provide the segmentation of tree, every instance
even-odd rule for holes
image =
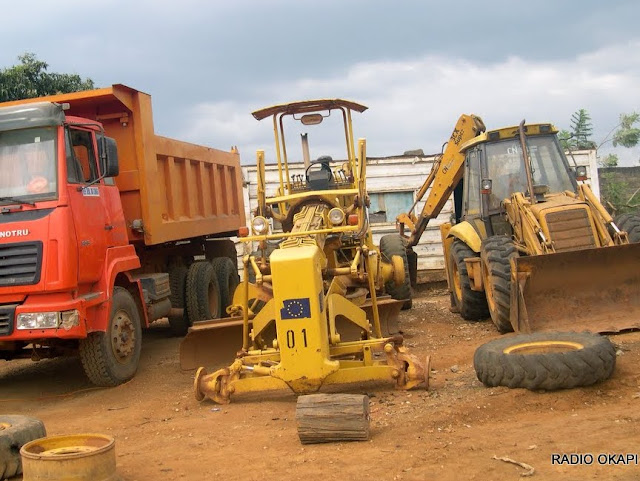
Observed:
[[[640,128],[633,127],[634,124],[640,124],[640,114],[633,112],[630,114],[620,114],[620,122],[618,128],[615,132],[613,138],[613,146],[615,147],[619,145],[629,148],[636,146],[640,140]]]
[[[570,148],[579,149],[596,149],[596,144],[590,139],[593,129],[590,116],[585,109],[580,109],[573,113],[571,120],[571,131],[572,137],[569,141]]]
[[[0,70],[0,101],[6,101],[72,92],[94,88],[94,81],[88,78],[83,80],[78,74],[71,74],[51,73],[47,72],[48,64],[38,59],[34,53],[25,53],[17,57],[21,64]]]
[[[619,159],[617,155],[612,153],[610,153],[605,157],[598,160],[598,164],[602,167],[606,168],[609,167],[617,167]]]

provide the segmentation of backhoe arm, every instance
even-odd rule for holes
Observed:
[[[448,143],[443,153],[435,162],[429,175],[416,195],[416,199],[409,212],[399,215],[396,220],[399,231],[404,237],[404,228],[408,227],[409,233],[407,247],[413,247],[418,243],[429,221],[438,215],[463,175],[464,156],[459,150],[464,143],[486,130],[481,118],[474,115],[462,114],[458,120]],[[416,206],[424,197],[430,187],[431,188],[421,213],[417,219],[413,213]]]

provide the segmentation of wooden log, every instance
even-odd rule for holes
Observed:
[[[296,416],[298,436],[302,444],[348,441],[364,441],[369,439],[370,433],[370,421],[369,398],[365,395],[339,394],[312,394],[298,397],[296,409]]]

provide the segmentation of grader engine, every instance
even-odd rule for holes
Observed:
[[[236,359],[230,366],[209,373],[208,366],[199,368],[195,378],[195,393],[198,400],[210,399],[218,403],[228,403],[232,395],[290,388],[296,393],[312,393],[327,385],[389,380],[398,388],[409,389],[428,382],[428,357],[425,364],[406,351],[394,320],[410,296],[406,252],[399,235],[384,236],[380,248],[374,245],[367,214],[366,169],[366,147],[363,138],[354,146],[351,113],[367,110],[365,106],[339,98],[298,102],[270,107],[252,113],[258,121],[272,116],[278,169],[278,186],[274,196],[266,196],[264,151],[257,153],[257,206],[251,224],[251,233],[242,239],[248,246],[243,261],[243,278],[234,295],[225,327],[236,322],[243,326]],[[337,164],[326,154],[310,161],[309,137],[304,132],[301,142],[305,173],[288,162],[283,123],[308,127],[337,121],[341,137],[346,140],[345,161]],[[195,325],[181,346],[181,357],[192,357],[196,338],[217,327]],[[275,231],[273,225],[282,225],[282,231]]]

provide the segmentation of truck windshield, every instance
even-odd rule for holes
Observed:
[[[35,201],[53,199],[57,197],[56,140],[56,127],[38,128],[0,132],[0,203],[4,204],[19,201],[30,203]]]
[[[489,197],[489,210],[499,209],[501,201],[509,197],[516,192],[522,192],[528,196],[527,181],[523,158],[519,139],[511,139],[486,144],[486,176],[492,180],[492,193]],[[532,166],[532,177],[534,185],[547,185],[549,193],[558,193],[566,190],[576,191],[566,164],[566,161],[553,135],[547,136],[531,136],[526,139]]]

